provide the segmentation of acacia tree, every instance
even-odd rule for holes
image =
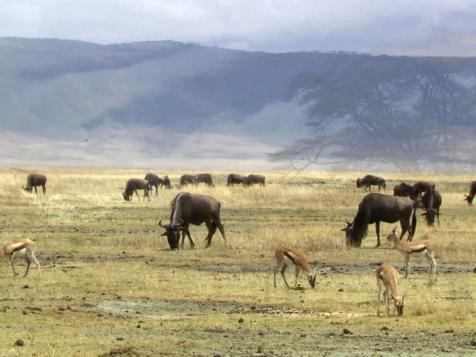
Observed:
[[[456,148],[464,142],[471,142],[469,137],[476,125],[475,90],[455,75],[441,67],[428,67],[403,75],[397,71],[397,75],[378,76],[370,70],[351,75],[346,73],[339,77],[331,79],[308,75],[298,93],[300,101],[307,106],[309,119],[309,137],[301,140],[269,156],[272,161],[298,161],[304,164],[303,168],[317,163],[320,158],[325,157],[332,162],[341,159],[363,159],[386,160],[407,162],[420,160],[446,162],[474,162],[476,158],[470,153]]]

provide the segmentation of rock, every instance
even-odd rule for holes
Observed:
[[[345,290],[343,288],[339,288],[338,291],[338,292],[342,292]]]
[[[20,339],[16,340],[14,345],[16,346],[23,347],[24,345],[24,341]]]
[[[243,323],[244,322],[244,318],[240,318],[238,321],[239,323]]]
[[[301,338],[305,338],[307,336],[306,333],[302,333],[299,335]]]
[[[346,328],[344,328],[343,331],[344,334],[349,335],[353,334],[353,333],[350,329]]]
[[[470,342],[471,347],[472,346],[475,346],[476,348],[476,338],[472,338]]]
[[[476,273],[476,267],[473,268],[473,273]]]
[[[387,326],[383,326],[381,329],[381,331],[389,331],[389,328]]]
[[[24,289],[29,289],[30,287],[30,286],[26,284],[21,287]]]
[[[122,341],[125,339],[122,337],[117,337],[116,340],[118,341]]]
[[[453,329],[449,329],[444,331],[446,333],[454,333],[454,330]]]

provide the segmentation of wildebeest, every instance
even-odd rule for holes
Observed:
[[[169,180],[168,176],[164,176],[164,178],[160,178],[160,177],[152,173],[147,173],[144,179],[148,182],[149,188],[149,190],[152,190],[152,187],[155,187],[156,193],[156,197],[158,194],[158,188],[160,187],[171,188],[170,180]]]
[[[134,179],[129,179],[126,184],[125,191],[123,192],[123,196],[124,200],[129,201],[131,200],[134,192],[135,192],[140,201],[140,199],[137,190],[143,190],[144,192],[143,197],[144,201],[146,196],[150,201],[149,192],[149,185],[147,181],[141,179],[133,178]]]
[[[211,244],[212,238],[218,228],[226,243],[226,238],[224,228],[221,222],[220,215],[221,204],[214,197],[198,194],[192,194],[187,192],[183,192],[176,195],[171,204],[170,224],[163,226],[160,220],[159,225],[167,230],[161,236],[166,236],[171,249],[178,249],[180,237],[180,230],[182,233],[182,240],[181,247],[184,247],[185,236],[188,236],[192,249],[195,244],[190,234],[189,229],[189,224],[200,225],[205,222],[208,230],[208,234],[206,238],[207,242],[207,249]]]
[[[347,227],[341,230],[346,232],[346,242],[348,246],[352,246],[359,247],[368,229],[368,224],[375,223],[377,238],[377,243],[376,247],[380,246],[380,222],[393,223],[399,221],[401,225],[402,231],[400,239],[408,232],[408,240],[411,240],[415,232],[416,226],[416,203],[410,198],[386,195],[378,193],[368,193],[362,200],[359,205],[358,211],[352,223],[347,222]]]
[[[211,174],[207,173],[201,173],[203,174],[191,175],[182,175],[180,179],[180,186],[184,186],[186,185],[193,184],[195,185],[200,183],[204,183],[208,185],[209,186],[214,186],[214,185]]]
[[[413,186],[412,198],[417,198],[417,197],[422,195],[423,193],[427,191],[427,189],[435,185],[433,183],[425,181],[417,181]]]
[[[27,192],[32,192],[33,188],[34,188],[36,195],[37,193],[37,186],[41,186],[43,191],[44,195],[46,194],[46,186],[47,178],[45,175],[39,174],[29,174],[27,177],[27,184],[26,186],[22,186],[22,189]]]
[[[243,185],[246,186],[250,186],[255,184],[259,184],[263,186],[265,186],[265,176],[259,175],[251,174],[247,176],[246,176],[243,182]]]
[[[441,195],[438,190],[436,190],[434,184],[426,190],[422,197],[422,205],[425,212],[421,215],[424,215],[428,224],[433,225],[436,215],[438,224],[439,226],[439,218],[440,212],[439,214],[440,207],[442,203],[442,199]]]
[[[467,201],[468,205],[472,205],[472,203],[473,199],[476,194],[476,181],[472,181],[470,187],[470,191],[468,195],[465,195],[465,200]]]
[[[356,181],[356,186],[359,188],[363,186],[364,186],[364,190],[368,189],[370,192],[372,184],[373,185],[378,186],[379,191],[383,186],[384,190],[386,186],[385,183],[385,179],[384,179],[380,177],[371,175],[367,175],[362,178],[358,178]]]
[[[407,197],[408,197],[412,196],[413,190],[413,186],[403,182],[394,186],[394,196]]]
[[[229,174],[227,178],[227,186],[229,186],[237,184],[243,184],[246,179],[246,177],[241,175],[232,173],[233,174]]]

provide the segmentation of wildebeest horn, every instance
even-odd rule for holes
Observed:
[[[159,226],[163,228],[166,228],[167,226],[162,224],[162,222],[161,224],[162,220],[159,221]]]

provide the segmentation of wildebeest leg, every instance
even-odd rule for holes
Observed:
[[[146,187],[144,190],[143,200],[145,201],[145,197],[147,197],[149,202],[150,200],[149,191]]]
[[[137,191],[135,188],[134,191],[136,195],[137,196],[139,201],[140,201],[140,196],[139,196]]]
[[[191,236],[190,232],[187,225],[183,229],[183,233],[186,234],[189,240],[191,248],[194,248],[195,246],[195,244]],[[183,244],[183,241],[182,242]]]
[[[26,277],[29,271],[29,269],[31,264],[31,260],[26,254],[24,257],[25,262],[26,260],[27,266],[27,267],[23,277]]]
[[[408,227],[407,221],[403,219],[400,220],[401,228],[401,234],[399,238],[400,241],[407,232],[409,233],[409,239],[411,235],[411,232],[410,227]]]
[[[224,228],[220,221],[216,222],[213,223],[218,227],[218,228],[221,234],[221,235],[225,242],[226,243],[227,241],[225,233]]]
[[[37,187],[35,186],[33,186],[35,190],[35,194],[37,195]]]
[[[206,223],[208,230],[208,234],[206,238],[207,242],[206,248],[210,247],[213,235],[214,235],[217,229],[217,226],[211,221],[206,221]]]
[[[376,228],[377,242],[376,246],[374,247],[376,248],[380,246],[380,235],[379,237],[380,231],[380,221],[376,221],[375,224]]]
[[[46,187],[43,183],[42,187],[44,196],[46,195]]]
[[[158,189],[159,185],[157,185],[159,184],[155,185],[156,192],[156,196],[158,196]]]

